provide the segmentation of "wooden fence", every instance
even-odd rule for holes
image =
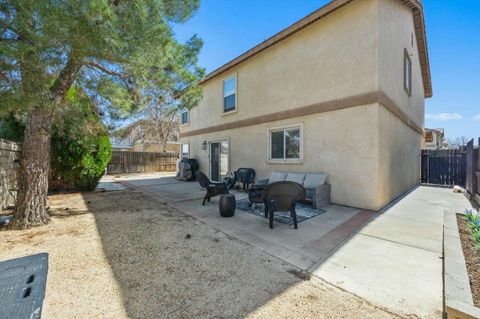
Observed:
[[[421,157],[421,182],[427,184],[431,184],[445,186],[451,186],[458,185],[464,187],[466,186],[467,175],[466,168],[466,163],[467,153],[463,150],[422,150]]]
[[[112,158],[107,168],[107,174],[135,173],[156,172],[174,172],[176,168],[176,161],[178,157],[178,154],[168,153],[137,152],[120,151],[112,151]]]
[[[20,174],[20,165],[19,161],[21,156],[21,144],[1,139],[0,140],[0,211],[15,205],[16,197],[16,188],[17,190]]]
[[[472,196],[480,205],[480,137],[477,144],[479,145],[476,149],[474,146],[474,142],[473,138],[467,145],[466,150],[466,189]]]

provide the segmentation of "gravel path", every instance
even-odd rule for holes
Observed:
[[[177,210],[143,195],[129,190],[115,192],[80,194],[54,195],[49,198],[53,216],[52,223],[44,227],[23,231],[0,231],[0,260],[8,259],[44,251],[49,253],[50,262],[43,316],[49,318],[294,318],[399,318],[355,296],[314,278],[307,278],[290,265],[226,235]]]

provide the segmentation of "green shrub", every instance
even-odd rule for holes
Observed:
[[[68,105],[58,117],[55,122],[52,137],[52,148],[51,171],[49,185],[50,190],[56,191],[61,190],[74,190],[89,191],[94,190],[100,179],[105,172],[106,167],[111,159],[112,150],[108,135],[99,115],[95,112],[95,108],[87,97],[79,91],[71,88],[67,94],[67,101]]]
[[[107,135],[102,135],[94,137],[84,137],[77,139],[73,139],[54,135],[53,141],[52,162],[52,170],[50,180],[50,190],[73,190],[90,191],[94,190],[98,182],[105,172],[105,169],[111,158],[111,145]]]
[[[12,113],[8,113],[6,114],[0,114],[0,138],[18,142],[22,142],[25,128],[25,114],[19,114],[19,115]]]
[[[470,231],[477,248],[480,249],[480,212],[476,212],[472,210],[466,210],[465,213],[466,219],[470,228]]]

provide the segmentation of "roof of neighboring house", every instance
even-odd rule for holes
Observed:
[[[443,128],[439,128],[433,129],[425,128],[425,132],[429,132],[438,133],[442,135],[443,138],[444,135],[444,130]]]
[[[328,15],[338,9],[355,0],[334,0],[271,37],[249,50],[227,63],[208,74],[202,79],[200,83],[204,83],[252,57],[311,24]],[[425,93],[425,97],[432,97],[432,87],[426,36],[423,8],[420,0],[400,0],[412,10],[418,49]]]

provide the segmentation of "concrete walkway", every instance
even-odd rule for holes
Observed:
[[[324,262],[314,265],[310,270],[315,275],[337,286],[375,303],[380,304],[395,312],[405,315],[412,315],[424,318],[441,318],[443,309],[442,253],[444,210],[462,211],[472,206],[462,194],[456,194],[450,189],[426,187],[418,187],[387,209],[381,215],[359,231]]]

